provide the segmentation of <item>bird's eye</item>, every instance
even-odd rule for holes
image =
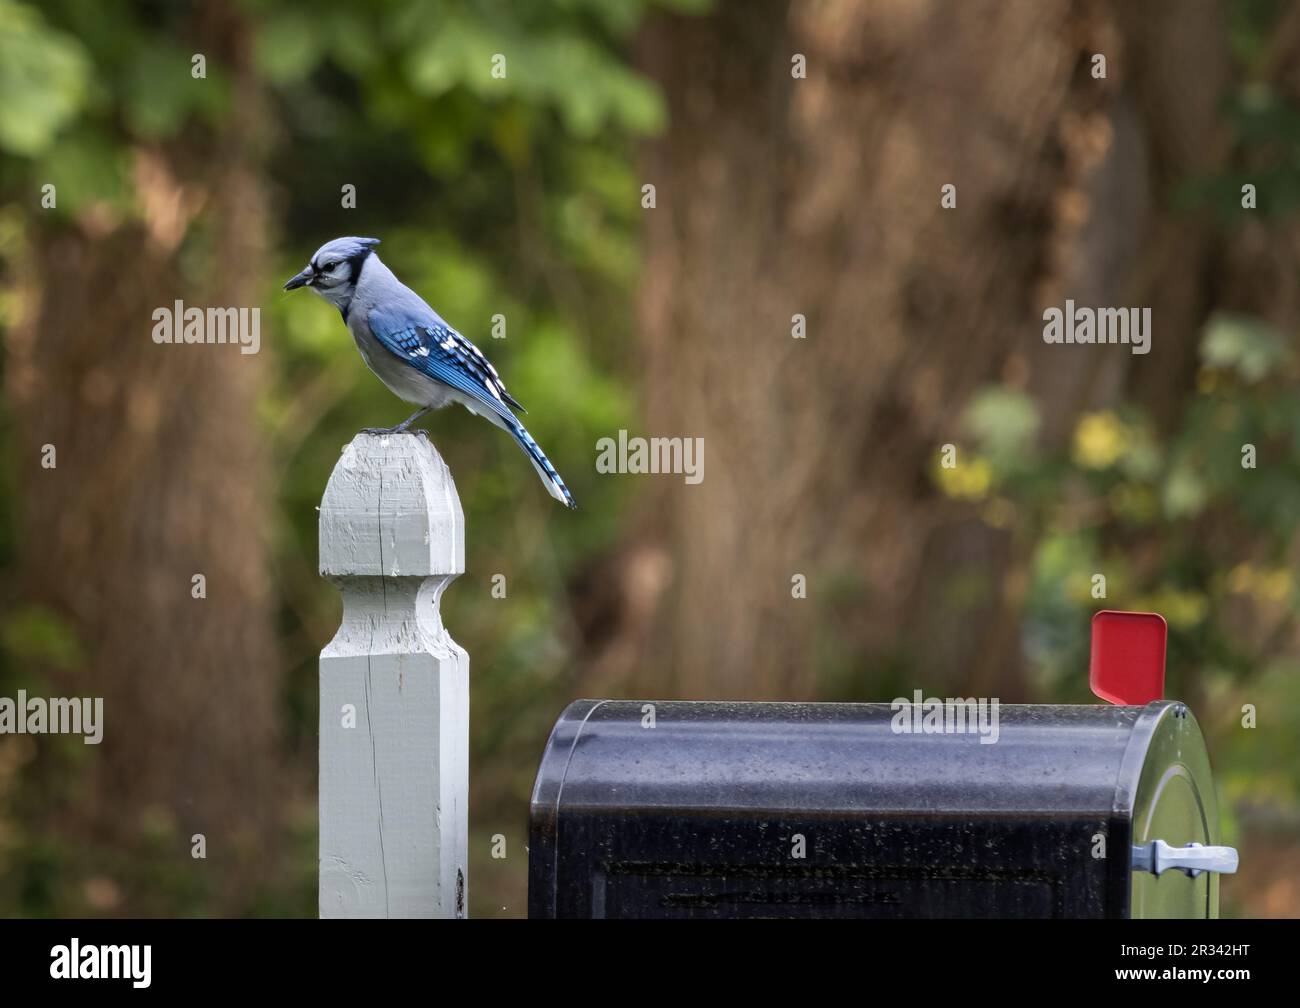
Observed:
[[[331,271],[339,265],[339,261],[331,261],[323,265],[322,269],[325,271]]]

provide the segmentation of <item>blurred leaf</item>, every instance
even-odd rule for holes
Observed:
[[[297,10],[287,7],[273,11],[264,21],[255,38],[254,52],[257,65],[269,82],[283,84],[303,78],[315,67],[323,55],[324,45],[316,20],[308,10]]]
[[[979,443],[982,451],[992,459],[1000,469],[1011,462],[1022,466],[1036,455],[1034,443],[1040,426],[1040,417],[1037,405],[1026,393],[1000,386],[993,386],[981,390],[974,395],[964,415],[963,425]]]
[[[102,132],[89,129],[79,129],[58,138],[46,154],[44,171],[49,182],[57,187],[58,199],[55,210],[62,214],[76,215],[102,201],[120,212],[126,212],[132,204],[134,193],[130,178],[130,154]]]
[[[1263,322],[1246,316],[1217,313],[1208,322],[1201,348],[1202,359],[1211,366],[1236,371],[1246,382],[1257,382],[1266,376],[1289,355],[1282,337]]]
[[[1185,518],[1199,513],[1204,507],[1208,498],[1207,488],[1203,480],[1190,464],[1185,461],[1175,466],[1166,479],[1163,490],[1163,503],[1166,516],[1170,518]]]
[[[1285,101],[1265,83],[1253,82],[1242,89],[1231,111],[1230,119],[1236,127],[1242,139],[1248,142],[1279,141],[1290,143],[1300,142],[1300,111]]]
[[[34,9],[7,0],[0,0],[0,146],[20,155],[39,155],[82,106],[86,93],[89,66],[84,50],[76,40],[65,34],[49,29]]]
[[[171,42],[159,39],[140,47],[131,65],[124,96],[126,117],[133,130],[144,138],[160,138],[175,135],[189,114],[200,113],[214,119],[224,109],[226,102],[226,85],[220,70],[210,58],[205,65],[206,78],[192,77],[191,53]]]
[[[74,630],[62,619],[43,607],[28,605],[20,608],[6,616],[0,624],[0,644],[16,663],[44,663],[63,669],[75,667],[84,661],[82,649]]]

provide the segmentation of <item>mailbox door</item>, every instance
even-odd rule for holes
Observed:
[[[1193,844],[1213,846],[1219,843],[1217,807],[1208,757],[1201,733],[1192,713],[1183,704],[1153,703],[1146,708],[1134,728],[1125,767],[1129,780],[1137,779],[1132,796],[1132,842],[1136,847],[1160,840],[1177,849]],[[1135,867],[1130,876],[1130,916],[1134,918],[1214,918],[1218,916],[1218,874],[1210,870],[1193,875],[1173,867],[1158,874]]]

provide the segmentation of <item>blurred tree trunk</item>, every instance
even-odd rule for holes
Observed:
[[[644,478],[645,515],[615,562],[592,577],[589,594],[591,690],[660,690],[667,669],[678,694],[691,696],[886,699],[916,686],[962,688],[1015,701],[1032,695],[1018,637],[1033,527],[1024,515],[985,522],[976,507],[947,501],[931,480],[941,444],[967,444],[959,419],[974,390],[996,381],[1025,389],[1043,408],[1042,439],[1057,447],[1069,439],[1079,412],[1114,400],[1131,374],[1166,420],[1194,377],[1195,343],[1209,302],[1200,283],[1212,265],[1205,225],[1166,210],[1170,182],[1206,168],[1228,73],[1226,32],[1215,2],[1143,4],[1144,32],[1126,25],[1118,2],[785,3],[721,4],[710,18],[659,18],[642,33],[642,64],[666,92],[671,126],[646,153],[642,180],[657,186],[657,208],[649,211],[640,308],[647,434],[704,437],[706,478],[698,487],[665,477]],[[1155,306],[1155,351],[1145,359],[1118,348],[1045,346],[1041,312],[1069,297],[1081,304]],[[1155,30],[1170,65],[1144,75]],[[941,186],[956,185],[957,209],[940,209]],[[1094,53],[1107,55],[1107,79],[1091,76]],[[795,574],[807,577],[807,600],[791,598]],[[807,80],[790,75],[795,53],[807,58]],[[790,336],[796,313],[807,318],[807,339]]]
[[[54,695],[104,697],[103,744],[75,754],[84,773],[54,823],[28,824],[64,847],[71,890],[53,895],[59,912],[183,913],[239,911],[269,870],[276,792],[278,673],[267,559],[269,486],[266,454],[255,421],[265,359],[229,345],[156,345],[152,311],[182,299],[186,306],[255,306],[263,280],[265,212],[259,150],[260,96],[249,65],[244,26],[222,5],[207,5],[199,31],[231,75],[236,112],[227,125],[158,147],[131,140],[140,221],[127,223],[86,216],[75,228],[34,225],[21,320],[11,336],[7,372],[21,472],[20,598],[66,622],[83,655],[71,668],[43,668]],[[205,834],[207,860],[191,858],[191,836]],[[181,269],[181,248],[201,228],[202,251],[188,245],[186,270]],[[42,444],[57,450],[57,469],[41,468]],[[205,576],[207,598],[192,598],[192,577]],[[126,859],[107,861],[113,848],[130,852]]]

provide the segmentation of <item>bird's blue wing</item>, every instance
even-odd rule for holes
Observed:
[[[464,393],[513,424],[519,423],[510,408],[523,409],[522,405],[510,395],[495,369],[477,347],[430,310],[427,318],[375,308],[366,317],[373,334],[387,350],[431,379],[444,383]]]
[[[576,507],[573,497],[551,462],[510,409],[522,407],[506,390],[497,372],[476,347],[448,325],[421,301],[417,310],[408,305],[385,309],[373,308],[366,317],[372,333],[387,350],[429,378],[458,390],[491,413],[511,434],[530,460],[550,494],[570,508]]]

